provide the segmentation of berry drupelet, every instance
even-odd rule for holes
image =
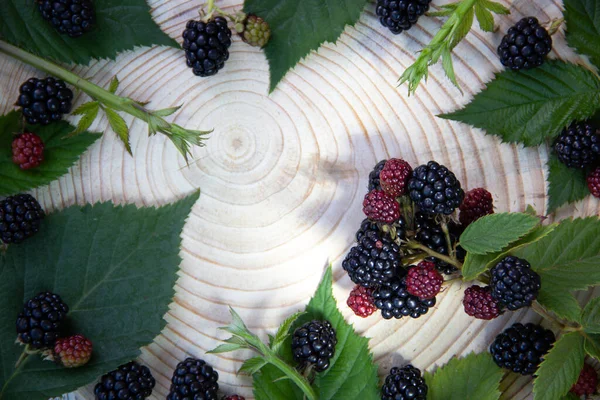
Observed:
[[[524,325],[520,323],[516,323],[497,336],[490,347],[490,351],[496,364],[501,367],[523,375],[532,375],[536,370],[542,361],[544,356],[550,349],[555,341],[555,336],[552,331],[542,328],[541,326],[530,323]]]
[[[400,219],[400,204],[391,196],[382,191],[374,190],[366,194],[363,203],[363,212],[370,220],[387,224],[392,224]]]
[[[417,21],[420,17],[428,11],[431,0],[377,0],[376,13],[382,26],[386,27],[394,34],[398,34],[411,28]]]
[[[53,351],[54,360],[66,368],[75,368],[80,367],[88,363],[92,355],[93,347],[92,342],[88,339],[81,335],[77,334],[66,338],[60,338],[56,340]]]
[[[475,285],[466,289],[464,293],[463,304],[465,313],[470,316],[484,320],[493,320],[501,314],[501,308],[497,301],[491,296],[491,290],[490,286],[482,287]]]
[[[335,347],[337,343],[336,332],[329,321],[322,321],[314,320],[303,325],[295,330],[292,337],[292,353],[295,360],[304,368],[310,365],[318,372],[322,372],[329,368],[331,359],[335,353]]]
[[[537,297],[541,286],[541,281],[540,277],[536,272],[532,270],[530,264],[525,260],[512,256],[507,256],[495,265],[490,271],[491,277],[490,284],[492,297],[507,308],[512,311],[525,307],[530,306]]]
[[[375,289],[373,293],[374,303],[381,312],[383,319],[389,319],[394,318],[399,319],[406,316],[414,318],[418,318],[428,312],[429,308],[433,307],[436,303],[435,297],[431,299],[421,299],[409,293],[406,287],[406,282],[405,278],[400,279],[396,278],[390,282]]]
[[[59,33],[66,34],[72,38],[76,38],[91,30],[95,21],[95,15],[94,6],[92,0],[38,0],[39,9],[44,19],[50,22]]]
[[[39,293],[39,294],[25,303],[23,309],[19,314],[16,321],[16,329],[18,336],[18,341],[33,348],[38,349],[53,347],[60,334],[62,321],[64,320],[69,310],[67,305],[63,302],[59,295],[48,292]]]
[[[554,150],[559,160],[568,167],[578,169],[582,169],[596,162],[600,157],[600,130],[588,122],[575,122],[563,130],[554,143]]]
[[[185,29],[182,35],[183,39],[183,48],[185,52],[188,67],[192,68],[193,73],[198,76],[204,77],[215,75],[218,71],[224,67],[224,63],[229,59],[229,52],[228,50],[231,45],[231,30],[228,28],[226,19],[220,16],[214,18],[207,22],[190,20],[187,24]]]
[[[369,174],[368,185],[368,191],[377,190],[382,190],[381,185],[380,178],[380,174],[386,164],[387,160],[382,160],[377,163],[373,169]]]
[[[440,214],[449,215],[453,213],[455,209],[459,207],[462,202],[464,197],[464,193],[460,183],[454,174],[448,168],[431,160],[428,164],[417,167],[413,172],[412,177],[409,182],[408,187],[411,200],[416,204],[421,212],[429,214]]]
[[[188,357],[188,358],[177,365],[172,377],[170,391],[166,400],[185,400],[189,399],[208,400],[218,400],[218,373],[208,364],[203,360]]]
[[[26,132],[18,135],[13,139],[12,146],[12,157],[13,163],[19,166],[22,170],[26,170],[38,167],[44,159],[44,144],[41,138],[37,134]]]
[[[39,230],[41,222],[45,215],[40,205],[34,197],[28,194],[18,194],[20,195],[10,196],[0,202],[0,241],[6,244],[17,244],[35,235]]]
[[[380,174],[380,178],[381,186],[384,192],[393,197],[399,197],[405,195],[407,191],[408,181],[412,174],[412,167],[405,160],[392,158],[385,165]]]
[[[357,284],[352,290],[347,300],[347,305],[351,308],[355,315],[360,317],[365,318],[373,314],[377,309],[373,302],[372,289],[363,287]]]
[[[401,368],[393,367],[386,378],[381,390],[381,400],[426,400],[428,389],[426,382],[421,375],[421,371],[412,365],[407,365]]]
[[[541,66],[544,62],[547,55],[552,50],[552,39],[547,30],[541,26],[536,18],[532,17],[527,17],[522,19],[515,25],[509,29],[498,48],[498,53],[501,63],[506,67],[516,71],[523,69],[529,69]]]
[[[44,79],[31,78],[21,85],[17,105],[21,107],[26,122],[33,125],[38,124],[47,125],[52,122],[60,120],[64,114],[70,113],[72,105],[73,92],[67,88],[65,82],[51,77]]]
[[[100,382],[95,385],[94,392],[96,400],[111,400],[115,399],[124,400],[144,400],[150,396],[155,385],[155,380],[150,371],[146,366],[142,366],[135,361],[131,361],[106,374],[101,377]]]
[[[412,295],[416,296],[421,299],[432,299],[440,292],[443,281],[443,277],[441,275],[436,269],[435,263],[431,261],[422,261],[416,266],[409,268],[406,278],[407,291]]]
[[[486,215],[492,214],[494,213],[493,206],[493,199],[490,192],[483,188],[477,188],[466,192],[465,197],[462,203],[459,207],[460,212],[459,217],[460,222],[463,227],[466,227],[478,219]]]

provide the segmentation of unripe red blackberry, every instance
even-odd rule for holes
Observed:
[[[372,294],[372,288],[366,288],[360,285],[356,285],[351,292],[347,300],[347,304],[353,311],[355,315],[365,318],[373,314],[377,309],[374,304],[374,300]]]
[[[587,183],[590,193],[595,197],[600,198],[600,167],[598,167],[592,171],[587,177]]]
[[[405,195],[407,192],[408,182],[412,174],[412,167],[405,160],[392,158],[385,163],[385,165],[380,174],[380,180],[383,191],[393,197],[399,197]]]
[[[400,207],[398,202],[391,196],[382,191],[374,190],[366,195],[363,202],[363,211],[368,218],[372,221],[392,224],[400,219]]]
[[[482,217],[494,213],[493,206],[493,199],[490,192],[483,188],[477,188],[466,192],[465,197],[459,208],[460,212],[459,219],[462,226],[465,227],[469,225],[473,222]]]
[[[436,269],[435,263],[430,261],[422,261],[416,266],[409,268],[406,278],[406,288],[409,293],[421,299],[430,299],[435,297],[440,292],[443,281],[443,277]]]
[[[498,302],[491,296],[491,290],[490,286],[482,287],[475,285],[466,289],[464,293],[463,304],[465,312],[468,315],[478,319],[491,320],[499,316],[501,312],[501,308]]]
[[[81,335],[77,334],[66,338],[58,338],[54,346],[53,354],[55,361],[67,368],[75,368],[80,367],[88,363],[92,355],[93,346],[90,340]]]
[[[14,163],[24,170],[26,170],[38,167],[44,159],[44,144],[41,138],[37,134],[26,132],[25,133],[18,135],[13,139],[12,146],[12,159]]]
[[[573,386],[570,390],[574,394],[579,397],[592,395],[596,393],[598,384],[598,375],[595,369],[590,365],[585,363],[581,371],[577,382]]]

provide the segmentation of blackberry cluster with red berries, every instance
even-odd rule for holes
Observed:
[[[186,28],[182,34],[183,42],[182,46],[185,51],[187,66],[192,69],[193,73],[198,76],[205,77],[214,75],[223,68],[225,63],[228,59],[232,33],[228,26],[226,19],[220,16],[207,21],[197,21],[191,20],[187,22]]]
[[[149,369],[145,366],[141,365],[135,361],[131,361],[102,376],[94,388],[95,400],[111,400],[115,399],[124,400],[143,400],[149,397],[151,394],[156,382]]]
[[[187,359],[178,363],[174,371],[171,381],[171,385],[167,400],[185,400],[190,399],[217,400],[219,387],[218,382],[218,372],[203,360],[189,357]]]
[[[426,400],[428,389],[427,385],[419,369],[409,364],[401,368],[393,367],[386,378],[381,390],[381,400]]]
[[[335,347],[337,343],[337,339],[335,330],[329,321],[322,321],[314,320],[301,326],[295,330],[292,336],[292,353],[295,361],[299,363],[302,368],[311,367],[318,372],[322,372],[329,368],[331,359],[335,353]]]
[[[436,298],[426,299],[422,299],[409,293],[406,284],[406,277],[394,279],[390,282],[375,289],[373,293],[374,303],[381,312],[383,319],[390,319],[394,318],[398,319],[405,317],[418,318],[427,313],[429,309],[436,305]]]

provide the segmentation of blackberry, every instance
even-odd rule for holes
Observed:
[[[73,93],[66,85],[64,81],[49,77],[44,79],[31,78],[21,85],[17,105],[21,107],[23,115],[28,124],[34,125],[37,124],[47,125],[52,122],[60,120],[63,115],[71,112]]]
[[[349,308],[351,308],[355,315],[360,317],[365,318],[373,314],[377,309],[373,302],[372,289],[363,287],[357,284],[352,290],[347,300],[347,304]]]
[[[120,366],[115,370],[108,373],[102,376],[99,383],[97,383],[94,389],[95,399],[98,400],[143,400],[150,396],[155,385],[155,380],[150,371],[146,366],[142,366],[135,361],[132,361],[128,363]]]
[[[183,48],[185,52],[188,67],[192,68],[193,73],[198,76],[205,77],[214,75],[222,68],[229,57],[229,53],[228,49],[231,45],[231,30],[228,28],[226,19],[220,16],[214,18],[207,22],[191,20],[187,22],[186,28],[182,34],[183,40]]]
[[[48,292],[42,292],[25,303],[23,309],[19,314],[16,321],[16,329],[18,336],[18,341],[31,347],[37,349],[52,347],[60,335],[61,325],[68,312],[68,307],[62,300],[59,295]]]
[[[587,177],[587,182],[588,188],[591,194],[595,197],[600,198],[600,167],[598,167],[592,171]]]
[[[12,144],[12,157],[13,163],[19,166],[22,170],[26,170],[38,167],[42,162],[44,158],[44,144],[41,138],[37,134],[26,132],[14,137]]]
[[[436,222],[434,216],[418,212],[415,215],[415,224],[416,230],[415,239],[419,242],[435,252],[445,255],[449,255],[448,248],[445,235],[440,224]],[[434,261],[437,270],[447,275],[451,275],[457,271],[455,267],[445,262],[433,257],[428,257],[427,261]],[[448,226],[450,238],[452,245],[458,242],[460,235],[460,227],[451,223]],[[466,253],[459,245],[456,250],[456,256],[460,262],[465,259]]]
[[[412,295],[416,296],[421,299],[430,299],[435,297],[440,292],[443,281],[443,277],[441,275],[436,269],[435,263],[430,261],[422,261],[416,266],[414,266],[409,269],[406,277],[407,291]]]
[[[34,197],[28,194],[18,194],[20,195],[10,196],[0,202],[0,241],[6,244],[16,244],[35,235],[39,230],[41,222],[45,215],[40,205]]]
[[[579,397],[584,396],[590,396],[596,393],[598,384],[598,375],[595,369],[590,365],[584,362],[584,364],[577,381],[570,390],[574,394]]]
[[[401,159],[391,158],[385,165],[380,174],[380,180],[383,191],[393,197],[399,197],[405,195],[409,180],[412,174],[412,168],[409,163]]]
[[[330,366],[330,359],[335,355],[335,347],[337,343],[336,332],[329,321],[320,321],[314,320],[303,325],[295,330],[292,337],[292,352],[294,358],[303,368],[311,364],[318,373],[324,371]]]
[[[219,388],[218,381],[218,373],[209,365],[205,361],[188,357],[188,358],[178,364],[173,374],[171,388],[166,400],[218,400],[217,392]]]
[[[238,395],[233,395],[225,397],[224,396],[223,400],[245,400],[245,397]]]
[[[56,362],[67,368],[78,368],[88,363],[92,355],[93,347],[92,342],[88,339],[81,335],[77,334],[66,338],[60,338],[56,340],[53,351],[53,357]]]
[[[510,310],[515,310],[531,305],[538,295],[541,285],[540,277],[536,272],[532,270],[530,264],[525,260],[512,256],[507,256],[495,265],[490,271],[491,277],[490,284],[492,297]]]
[[[244,42],[251,45],[257,47],[264,47],[268,43],[271,33],[270,27],[268,23],[263,19],[255,15],[248,15],[244,21],[243,26],[243,32],[240,34]]]
[[[490,320],[494,319],[501,314],[501,307],[491,294],[491,290],[490,286],[482,287],[475,285],[466,289],[464,293],[463,304],[465,313],[470,316],[477,318],[477,319]]]
[[[409,29],[417,22],[418,18],[428,11],[431,0],[377,0],[376,13],[382,26],[386,27],[394,34],[398,34]]]
[[[490,347],[490,351],[496,364],[501,367],[523,375],[532,375],[542,361],[544,356],[550,349],[555,341],[555,337],[552,331],[542,328],[541,326],[530,323],[524,325],[520,323],[516,323],[497,336]]]
[[[361,225],[355,236],[357,242],[360,242],[361,238],[369,231],[380,232],[383,234],[380,230],[377,224],[373,222],[366,218],[361,223]],[[401,217],[393,226],[396,233],[397,238],[404,239],[406,235],[406,224],[405,220]]]
[[[426,400],[428,389],[426,382],[421,375],[421,371],[415,367],[409,364],[401,368],[393,367],[386,378],[381,390],[381,400]]]
[[[59,33],[66,34],[72,38],[76,38],[91,30],[95,21],[95,12],[92,0],[38,0],[39,9],[44,19],[50,22]]]
[[[374,302],[377,308],[381,310],[381,313],[384,319],[389,319],[394,318],[399,319],[405,316],[409,316],[413,318],[418,318],[428,312],[429,308],[433,307],[436,303],[435,297],[431,299],[420,299],[416,296],[412,295],[407,291],[406,284],[406,278],[399,279],[395,278],[390,282],[374,290],[373,294]]]
[[[529,69],[541,66],[544,62],[547,55],[552,50],[552,39],[546,29],[541,26],[536,18],[532,17],[527,17],[522,19],[516,24],[508,30],[507,34],[503,38],[498,48],[498,53],[501,63],[506,67],[516,71],[523,69]]]
[[[363,203],[363,211],[366,216],[373,221],[379,222],[387,224],[392,224],[400,218],[400,204],[391,196],[382,191],[374,190],[366,194]]]
[[[449,215],[453,213],[455,209],[459,207],[464,197],[464,193],[460,183],[454,174],[448,168],[431,160],[428,164],[417,167],[413,172],[412,178],[409,180],[408,188],[411,200],[418,206],[421,212],[429,214],[442,214]]]
[[[387,234],[382,232],[377,229],[369,229],[365,231],[360,230],[357,234],[358,244],[352,248],[342,263],[342,267],[348,274],[350,278],[354,283],[367,288],[372,288],[390,281],[398,272],[401,266],[401,259],[400,246]]]
[[[463,201],[459,208],[460,212],[459,217],[460,222],[463,227],[466,227],[478,219],[486,215],[492,214],[494,213],[493,206],[493,199],[490,192],[483,188],[476,188],[467,192]]]
[[[368,187],[369,192],[373,190],[382,190],[380,182],[380,174],[384,167],[387,161],[388,160],[382,160],[377,163],[373,169],[369,174]]]
[[[554,143],[554,150],[559,160],[568,167],[573,168],[582,169],[592,164],[598,160],[600,156],[600,130],[587,122],[575,122],[563,130]]]

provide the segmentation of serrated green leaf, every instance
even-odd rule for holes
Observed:
[[[451,50],[448,46],[443,46],[444,50],[442,52],[442,66],[449,80],[460,90],[460,88],[456,79],[455,73],[453,65]]]
[[[118,88],[120,83],[117,76],[115,75],[111,81],[109,87],[109,91],[114,94]]]
[[[587,304],[583,311],[581,319],[581,323],[584,329],[587,333],[591,333],[600,334],[600,298],[594,298]]]
[[[580,400],[580,397],[579,397],[574,394],[570,392],[561,398],[563,400]]]
[[[586,181],[584,170],[569,168],[560,161],[553,152],[549,157],[548,164],[548,214],[552,213],[565,204],[569,204],[583,199],[590,194]]]
[[[500,3],[488,0],[480,0],[480,3],[487,9],[493,13],[501,15],[506,15],[510,14],[510,10]]]
[[[171,115],[177,111],[182,107],[180,106],[176,106],[174,107],[168,108],[154,111],[152,114],[159,117],[166,117]]]
[[[466,36],[470,31],[472,27],[474,20],[474,8],[469,8],[469,9],[460,21],[458,26],[451,39],[450,44],[450,49],[452,49],[458,45]]]
[[[537,377],[534,381],[534,400],[560,400],[570,389],[577,380],[583,365],[585,356],[584,345],[584,338],[578,332],[573,332],[564,335],[555,343],[553,347],[544,358],[536,373]]]
[[[200,194],[196,193],[176,203],[159,208],[138,208],[134,205],[116,206],[110,203],[70,207],[46,216],[39,233],[20,245],[10,246],[4,257],[0,258],[0,288],[3,294],[0,298],[0,384],[3,400],[43,400],[66,393],[96,380],[101,375],[138,356],[141,347],[150,344],[167,323],[163,318],[172,300],[180,259],[180,236],[185,220]],[[14,321],[24,302],[44,289],[60,295],[70,308],[68,316],[69,331],[84,333],[94,343],[94,351],[91,361],[83,367],[67,371],[36,356],[29,356],[18,371],[13,375],[14,366],[23,348],[15,343]]]
[[[78,107],[78,108],[71,112],[72,115],[84,115],[95,109],[98,109],[99,105],[99,102],[95,101],[91,101],[83,104]]]
[[[538,216],[538,213],[536,209],[530,204],[529,203],[526,207],[525,213],[534,216]]]
[[[485,272],[488,268],[488,264],[492,262],[498,255],[498,253],[491,253],[483,255],[476,254],[468,252],[465,258],[461,272],[464,281],[470,281],[476,279],[481,273]]]
[[[13,163],[11,144],[15,133],[22,132],[21,121],[21,116],[19,112],[14,111],[0,118],[0,195],[11,195],[43,186],[68,173],[69,168],[75,164],[79,158],[101,135],[96,133],[84,132],[74,137],[64,138],[76,128],[64,121],[59,121],[47,126],[36,126],[33,130],[41,137],[45,144],[44,159],[40,166],[34,169],[25,171]]]
[[[494,29],[494,18],[491,12],[486,8],[484,6],[480,1],[475,4],[475,14],[479,25],[482,30],[488,32],[492,32]]]
[[[429,12],[428,11],[426,15],[429,17],[445,17],[449,16],[454,13],[454,10],[450,9],[440,9],[442,10]]]
[[[451,113],[440,115],[440,117],[462,122],[485,130],[488,134],[500,136],[504,142],[521,143],[527,146],[537,146],[559,134],[562,129],[574,120],[583,120],[593,115],[600,106],[600,80],[590,71],[578,65],[557,61],[548,61],[540,67],[534,69],[516,72],[507,70],[497,74],[494,80],[487,84],[487,88],[475,96],[473,100],[462,109]]]
[[[108,121],[112,129],[122,141],[128,153],[132,155],[129,136],[129,129],[124,119],[115,111],[109,108],[104,108]]]
[[[331,365],[326,371],[316,375],[313,384],[320,400],[334,400],[338,399],[353,400],[380,400],[378,384],[377,370],[368,347],[368,339],[358,336],[350,324],[346,323],[338,309],[332,293],[332,268],[328,268],[318,289],[306,308],[306,314],[300,317],[293,325],[292,330],[313,319],[326,320],[330,321],[336,331],[337,342],[335,354],[331,361]],[[268,366],[261,370],[261,375],[254,378],[254,391],[256,399],[283,400],[302,400],[303,396],[297,391],[290,391],[290,381],[272,382],[283,375],[278,371]],[[293,362],[290,349],[292,340],[288,337],[281,349],[280,357],[289,362]]]
[[[115,59],[118,53],[139,46],[163,45],[179,48],[178,44],[161,30],[152,19],[149,7],[145,0],[102,0],[94,3],[96,17],[95,28],[78,38],[72,38],[60,34],[46,21],[42,17],[35,2],[28,0],[1,0],[0,5],[0,35],[6,41],[40,56],[60,61],[86,65],[93,59]]]
[[[428,386],[427,400],[496,400],[500,398],[501,393],[499,389],[500,382],[503,376],[503,372],[494,362],[490,354],[488,352],[477,354],[472,353],[463,358],[453,358],[445,365],[437,369],[434,373],[426,372],[424,376]]]
[[[523,213],[498,213],[485,216],[479,219],[468,226],[462,234],[460,238],[460,245],[468,252],[476,254],[485,254],[501,250],[511,243],[516,241],[531,232],[540,222],[539,218]]]
[[[272,92],[289,70],[312,51],[317,49],[325,42],[335,43],[347,25],[354,25],[358,20],[368,0],[245,0],[244,5],[244,11],[248,14],[254,14],[259,15],[267,21],[271,27],[272,35],[264,50],[270,66],[270,91]]]
[[[279,347],[285,342],[285,340],[289,335],[290,328],[297,319],[305,313],[303,312],[297,312],[292,315],[285,320],[280,326],[274,338],[270,341],[271,345],[271,349],[278,354]]]
[[[92,124],[95,120],[98,114],[100,106],[97,102],[92,102],[94,103],[81,118],[78,122],[77,128],[72,132],[67,136],[71,136],[78,135],[88,130]]]
[[[255,357],[246,360],[239,369],[238,373],[244,373],[249,375],[253,375],[260,371],[267,363],[262,357]]]
[[[225,343],[227,344],[222,344],[211,350],[206,353],[213,354],[225,353],[235,351],[245,348],[247,348],[244,346],[239,344]]]
[[[587,354],[597,360],[600,360],[600,334],[588,334],[585,339],[584,347]]]
[[[542,275],[541,276],[541,288],[537,298],[537,301],[546,309],[553,312],[560,317],[566,320],[579,323],[582,311],[578,302],[570,291],[561,287],[560,284]]]
[[[565,9],[564,16],[566,24],[566,36],[568,44],[582,54],[588,55],[593,63],[600,69],[600,42],[598,39],[600,36],[600,3],[596,0],[564,0],[564,5]]]

